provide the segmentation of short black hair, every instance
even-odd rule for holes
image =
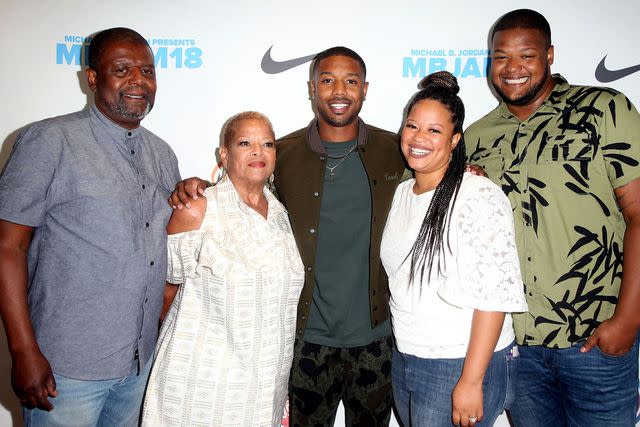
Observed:
[[[363,79],[366,80],[366,66],[364,61],[360,55],[351,49],[343,46],[336,46],[327,49],[317,54],[314,59],[312,67],[312,78],[315,78],[317,67],[320,61],[326,58],[334,56],[344,56],[349,57],[357,61],[360,65],[362,69],[363,73]]]
[[[122,41],[134,44],[141,44],[149,47],[147,40],[137,32],[131,29],[123,27],[116,27],[101,31],[92,37],[88,51],[88,65],[90,69],[96,70],[100,63],[100,60],[106,46],[110,43],[116,41],[120,42]]]
[[[547,47],[551,46],[551,31],[549,23],[543,15],[536,11],[529,9],[518,9],[507,13],[498,20],[491,31],[491,41],[493,41],[496,32],[506,30],[520,28],[539,30],[544,36]]]

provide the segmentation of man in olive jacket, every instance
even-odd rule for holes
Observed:
[[[309,126],[279,139],[274,183],[280,199],[287,209],[306,271],[305,283],[298,306],[295,349],[290,384],[290,421],[292,426],[333,425],[339,401],[343,401],[347,425],[388,426],[392,403],[390,373],[392,340],[389,317],[387,276],[379,259],[381,237],[395,190],[403,174],[404,166],[397,135],[365,124],[358,116],[367,92],[366,68],[362,59],[356,52],[344,47],[334,47],[318,54],[313,63],[313,74],[310,88],[316,116]]]

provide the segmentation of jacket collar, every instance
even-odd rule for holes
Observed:
[[[314,118],[310,123],[307,129],[307,143],[311,150],[320,154],[327,154],[319,134],[317,118]],[[368,130],[363,120],[358,116],[358,128],[357,145],[361,146],[365,145],[368,137]]]

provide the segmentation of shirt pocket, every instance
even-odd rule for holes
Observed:
[[[571,132],[546,136],[546,143],[543,149],[531,154],[535,155],[535,162],[532,166],[535,176],[543,180],[560,180],[571,187],[575,185],[582,187],[588,187],[588,182],[592,175],[605,173],[603,166],[599,167],[594,160],[595,151],[593,145],[589,143],[589,135],[585,133]]]

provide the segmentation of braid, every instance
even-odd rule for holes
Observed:
[[[466,152],[462,128],[464,117],[464,106],[461,99],[457,95],[459,89],[456,78],[450,73],[445,71],[440,71],[427,76],[418,86],[422,89],[413,96],[408,105],[406,111],[406,117],[418,102],[427,99],[437,100],[450,111],[455,135],[460,132],[461,136],[457,146],[452,150],[450,162],[443,178],[437,186],[427,212],[424,218],[417,237],[407,257],[411,256],[410,284],[414,280],[416,271],[420,271],[420,284],[424,280],[425,267],[428,267],[428,277],[431,275],[436,254],[440,255],[437,268],[438,275],[442,274],[444,266],[440,262],[444,262],[445,242],[450,253],[449,235],[451,215],[461,184],[466,165]],[[445,239],[445,228],[447,235]]]

